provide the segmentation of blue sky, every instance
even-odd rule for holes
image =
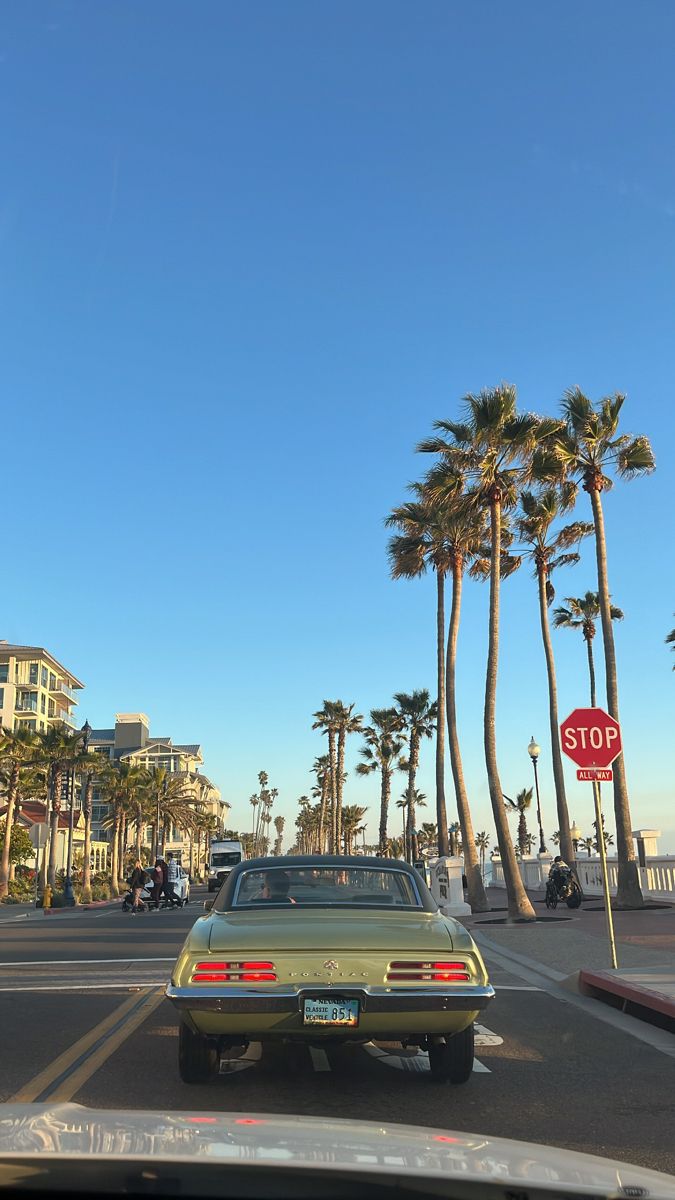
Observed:
[[[671,3],[402,3],[86,3],[33,3],[7,7],[0,20],[0,331],[2,374],[3,638],[46,645],[88,684],[79,711],[95,725],[109,725],[116,711],[146,711],[155,731],[203,744],[207,770],[233,804],[233,823],[245,828],[258,770],[267,769],[289,823],[323,740],[311,731],[311,715],[325,697],[354,701],[362,713],[402,690],[434,685],[434,587],[388,581],[383,517],[425,465],[413,451],[438,416],[454,417],[462,394],[505,379],[517,383],[522,408],[553,413],[565,388],[578,383],[590,396],[626,391],[625,427],[652,437],[659,471],[606,497],[611,587],[627,618],[616,633],[633,824],[664,829],[662,849],[674,851],[671,657],[663,643],[675,608],[672,524],[675,174],[672,61],[675,11]],[[503,786],[509,794],[530,783],[529,737],[541,740],[544,825],[556,826],[546,740],[546,692],[534,583],[524,571],[505,585],[498,735]],[[487,590],[467,585],[459,675],[461,734],[477,828],[493,829],[480,744]],[[583,643],[571,633],[556,634],[562,714],[587,698]],[[593,547],[585,548],[582,565],[557,577],[559,597],[594,587]],[[375,828],[378,782],[355,779],[353,739],[346,801],[367,804]],[[591,795],[568,772],[570,815],[590,833]],[[428,745],[419,782],[433,803],[433,750]]]

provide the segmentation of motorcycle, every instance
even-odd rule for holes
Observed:
[[[566,867],[557,870],[547,882],[545,899],[546,907],[550,909],[555,909],[560,901],[564,901],[569,909],[576,909],[581,905],[582,899],[581,889],[570,868]]]

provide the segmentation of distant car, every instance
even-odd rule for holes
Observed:
[[[178,871],[178,877],[174,884],[174,894],[177,899],[177,906],[181,907],[188,904],[190,897],[190,877],[189,872],[179,866]],[[150,907],[154,904],[153,895],[153,885],[151,879],[146,885],[141,895],[142,902]],[[129,911],[133,905],[133,898],[130,891],[124,898],[122,905],[123,911]],[[168,903],[163,895],[160,901],[160,908]],[[149,875],[149,870],[145,872]]]
[[[403,861],[364,857],[295,856],[252,860],[235,866],[207,914],[196,921],[177,959],[166,994],[180,1010],[179,1070],[186,1083],[206,1083],[217,1070],[221,1050],[255,1041],[343,1042],[394,1041],[428,1050],[432,1077],[462,1084],[470,1077],[474,1054],[474,1020],[494,996],[480,952],[464,926],[440,913],[420,874]]]

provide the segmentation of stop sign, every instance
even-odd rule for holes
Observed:
[[[609,767],[622,751],[622,745],[620,725],[612,716],[600,708],[577,708],[571,712],[560,727],[562,750],[580,767]]]

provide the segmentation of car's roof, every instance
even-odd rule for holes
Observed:
[[[264,868],[280,867],[286,869],[311,866],[325,867],[336,866],[344,869],[351,866],[364,867],[379,869],[399,869],[409,873],[415,869],[403,860],[373,856],[357,855],[331,855],[309,854],[306,855],[270,856],[248,859],[237,866],[242,869],[254,867],[257,869]]]

